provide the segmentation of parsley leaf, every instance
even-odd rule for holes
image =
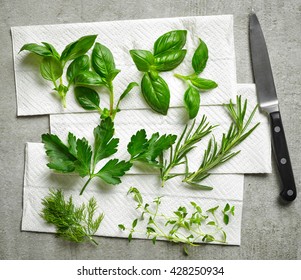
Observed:
[[[171,146],[175,141],[177,137],[176,135],[163,135],[160,137],[159,133],[154,133],[148,141],[146,133],[143,128],[142,130],[137,131],[137,133],[131,137],[131,141],[129,143],[127,148],[129,153],[131,156],[131,162],[136,161],[146,162],[147,163],[154,166],[159,167],[161,166],[156,159],[162,154],[164,150],[166,150],[171,147]]]
[[[101,121],[101,124],[94,129],[94,151],[85,138],[78,139],[71,133],[68,134],[68,143],[66,146],[57,135],[49,134],[43,134],[42,139],[49,161],[47,165],[49,168],[63,173],[69,173],[74,172],[83,177],[89,176],[89,178],[81,190],[80,194],[82,194],[89,183],[94,177],[98,177],[107,183],[112,184],[118,184],[121,182],[120,178],[131,168],[132,163],[128,161],[120,161],[117,159],[110,160],[97,172],[95,172],[96,164],[102,160],[116,153],[119,140],[118,138],[113,138],[114,132],[114,124],[110,117],[109,117]]]
[[[124,175],[126,171],[127,171],[131,168],[132,164],[132,163],[124,161],[118,161],[118,159],[113,159],[109,161],[94,175],[100,178],[104,181],[109,184],[113,184],[113,185],[121,183],[120,177]]]
[[[73,172],[75,169],[74,162],[78,159],[71,153],[70,153],[69,149],[56,135],[50,134],[43,134],[42,137],[42,141],[46,150],[46,153],[50,160],[47,166],[51,169],[64,173]]]

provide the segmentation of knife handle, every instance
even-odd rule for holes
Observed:
[[[278,169],[282,184],[282,190],[280,195],[284,200],[289,201],[293,201],[297,195],[294,177],[290,159],[284,131],[281,118],[280,111],[276,112],[270,113],[270,117],[272,134],[272,144],[273,150],[276,160]]]

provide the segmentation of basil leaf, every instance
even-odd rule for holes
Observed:
[[[67,74],[67,79],[69,83],[72,83],[74,80],[76,76],[78,76],[79,73],[84,71],[88,71],[90,67],[89,58],[87,55],[82,55],[84,56],[81,56],[72,61],[72,63],[68,66],[66,76]]]
[[[96,43],[93,49],[92,54],[92,65],[96,73],[106,80],[107,82],[111,82],[116,76],[116,75],[121,71],[115,68],[115,64],[113,56],[111,52],[108,48],[103,45],[99,44],[101,43]]]
[[[136,86],[137,86],[139,85],[135,82],[130,82],[132,83],[129,83],[127,87],[120,97],[119,100],[119,102],[125,98],[132,89]]]
[[[56,49],[55,50],[54,46],[49,43],[45,42],[42,42],[42,44],[44,44],[47,49],[53,54],[51,55],[58,59],[60,59],[60,56]]]
[[[156,56],[155,57],[155,69],[158,71],[168,71],[172,70],[178,66],[183,60],[185,57],[187,51],[185,50],[178,50],[180,51],[170,50],[172,51],[167,51]]]
[[[89,36],[84,36],[77,40],[67,45],[63,51],[60,58],[63,64],[65,64],[68,60],[72,60],[75,59],[80,56],[84,55],[93,45],[96,39],[97,35],[87,35]]]
[[[175,30],[166,33],[159,37],[156,41],[154,45],[154,54],[155,56],[164,52],[171,50],[181,50],[184,46],[186,42],[186,40],[187,30]]]
[[[40,71],[43,78],[50,81],[55,81],[62,76],[63,72],[63,69],[61,64],[60,61],[55,58],[51,56],[47,57],[44,57],[40,65]]]
[[[189,118],[192,119],[196,117],[198,113],[200,105],[200,94],[198,91],[198,90],[191,86],[189,86],[184,95],[184,103],[189,115]]]
[[[130,54],[138,70],[144,72],[148,72],[150,69],[150,65],[151,67],[154,63],[154,58],[153,54],[149,51],[145,50],[130,50]]]
[[[84,71],[86,72],[81,72],[75,77],[74,82],[75,85],[94,86],[100,86],[105,84],[105,83],[101,77],[96,73],[91,71]]]
[[[208,79],[199,78],[195,78],[190,80],[193,85],[199,89],[204,90],[209,90],[217,87],[218,86],[216,82],[213,81]]]
[[[146,101],[151,108],[155,111],[164,115],[166,115],[169,107],[170,99],[170,92],[167,83],[159,75],[157,79],[152,79],[149,74],[150,73],[145,73],[142,79],[141,86],[142,93]]]
[[[98,110],[100,109],[99,106],[100,101],[98,93],[94,90],[90,88],[84,87],[78,86],[80,87],[75,87],[74,92],[75,92],[75,96],[77,101],[81,106],[83,108],[86,110]]]
[[[48,47],[42,46],[34,43],[31,43],[23,45],[19,52],[26,50],[41,56],[45,57],[49,56],[53,56],[52,52],[47,48]]]
[[[203,40],[199,39],[200,42],[198,47],[195,52],[192,59],[192,66],[196,74],[200,74],[204,69],[206,66],[206,65],[208,58],[208,50],[207,46]]]

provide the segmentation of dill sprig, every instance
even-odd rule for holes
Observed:
[[[48,223],[53,224],[56,228],[56,235],[66,240],[78,243],[89,241],[97,245],[98,244],[92,237],[98,229],[104,217],[103,213],[99,215],[95,220],[93,218],[97,208],[97,203],[94,197],[90,199],[87,205],[83,203],[81,206],[77,207],[74,204],[71,195],[66,202],[62,190],[50,190],[50,194],[42,200],[43,210],[42,208],[41,217]]]
[[[193,130],[195,126],[195,119],[189,129],[187,125],[185,127],[174,148],[174,150],[172,145],[169,150],[170,154],[169,161],[161,159],[163,167],[161,170],[162,187],[166,181],[172,178],[183,175],[183,173],[178,173],[170,174],[171,170],[175,167],[179,165],[186,164],[187,166],[187,155],[190,151],[196,147],[195,145],[199,142],[206,136],[211,133],[216,126],[212,126],[207,120],[207,118],[204,114],[200,123],[194,131]]]
[[[207,149],[205,150],[202,162],[197,171],[191,173],[187,172],[185,177],[183,181],[191,185],[205,189],[211,189],[213,188],[206,186],[198,184],[210,175],[209,171],[214,168],[222,164],[237,155],[240,151],[232,152],[232,149],[239,145],[242,142],[255,130],[260,123],[258,123],[248,130],[248,128],[253,118],[258,106],[255,107],[246,121],[245,120],[247,108],[247,100],[244,101],[243,106],[241,96],[237,96],[236,105],[233,104],[232,100],[230,100],[230,103],[225,105],[232,119],[232,122],[228,131],[227,134],[223,134],[221,142],[219,145],[213,136],[208,143]]]

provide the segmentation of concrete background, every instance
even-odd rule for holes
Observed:
[[[282,116],[294,170],[297,188],[300,186],[301,174],[300,130],[301,116],[300,112],[301,104],[301,0],[273,0],[231,1],[191,0],[187,1],[171,0],[135,1],[97,0],[89,1],[77,0],[73,1],[67,0],[46,1],[42,0],[0,0],[0,8],[0,77],[1,81],[0,108],[1,112],[0,133],[1,148],[0,185],[0,258],[5,259],[212,259],[301,259],[301,209],[300,196],[295,202],[288,206],[282,204],[278,201],[279,181],[275,172],[269,175],[246,175],[245,186],[241,247],[207,245],[190,249],[190,255],[186,257],[179,246],[165,242],[159,242],[154,247],[149,240],[136,240],[130,243],[123,239],[104,238],[100,240],[102,245],[96,248],[87,244],[78,246],[59,240],[52,234],[45,234],[19,231],[22,213],[22,190],[24,163],[24,150],[25,142],[39,142],[41,134],[48,131],[48,116],[16,118],[16,104],[10,27],[25,25],[71,23],[110,20],[225,14],[234,14],[238,83],[249,83],[253,81],[251,72],[248,42],[248,13],[254,8],[258,16],[265,34],[282,112]]]

